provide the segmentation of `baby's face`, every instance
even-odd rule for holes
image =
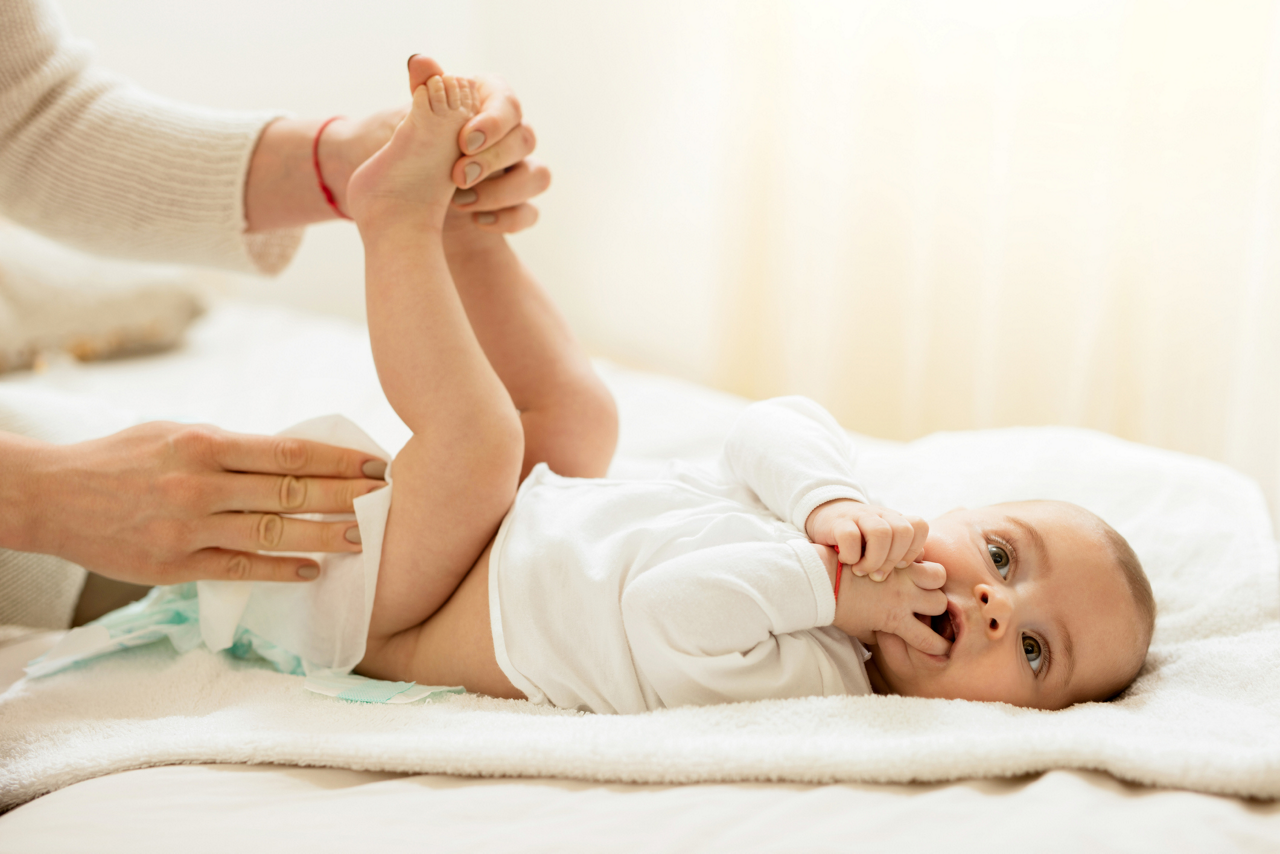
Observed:
[[[1070,505],[1053,502],[1027,502],[953,511],[931,522],[923,559],[941,564],[947,572],[948,614],[932,620],[933,629],[954,642],[948,656],[934,656],[919,652],[894,635],[880,635],[874,659],[881,678],[891,692],[913,696],[996,701],[1051,710],[1103,697],[1122,687],[1124,679],[1144,653],[1137,607],[1104,537],[1088,514]]]

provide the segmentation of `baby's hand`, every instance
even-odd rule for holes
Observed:
[[[914,564],[923,552],[929,529],[928,523],[919,517],[905,516],[896,511],[848,499],[837,499],[821,505],[811,512],[806,522],[806,534],[812,542],[834,547],[856,576],[870,576],[873,581],[881,581],[895,569],[902,569]]]
[[[836,627],[865,643],[875,643],[875,633],[882,632],[898,635],[909,645],[927,654],[944,655],[950,650],[950,643],[932,630],[929,624],[920,620],[916,615],[933,616],[941,614],[947,610],[947,597],[940,589],[946,581],[946,570],[938,563],[916,562],[894,573],[883,583],[874,583],[869,578],[855,576],[846,578],[837,604]]]

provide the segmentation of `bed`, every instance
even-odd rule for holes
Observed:
[[[1272,798],[1235,797],[1137,784],[1087,769],[931,783],[708,782],[682,785],[620,783],[558,777],[477,777],[267,764],[168,764],[91,777],[42,795],[0,815],[0,852],[129,851],[180,848],[191,851],[362,850],[400,844],[444,850],[591,851],[703,851],[896,850],[935,846],[951,852],[1006,850],[1277,850],[1280,846],[1280,809]],[[378,390],[364,330],[347,322],[268,307],[223,302],[196,324],[181,349],[159,356],[86,365],[57,360],[41,372],[9,375],[0,381],[6,392],[83,407],[86,432],[100,432],[155,418],[212,422],[228,429],[266,433],[329,411],[348,414],[386,448],[398,448],[408,437]],[[742,399],[679,381],[602,364],[602,372],[619,399],[622,427],[617,475],[643,471],[652,461],[673,457],[702,461],[715,455]],[[55,644],[61,633],[12,631],[0,636],[0,692],[17,682],[24,663]],[[1268,732],[1244,732],[1266,761],[1249,770],[1263,791],[1280,778]],[[1249,518],[1258,537],[1272,538],[1264,505]],[[0,729],[15,726],[15,719],[0,701]],[[889,444],[862,440],[871,451]]]

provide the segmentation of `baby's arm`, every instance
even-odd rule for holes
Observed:
[[[840,547],[842,557],[858,576],[873,573],[878,581],[896,566],[910,563],[922,552],[928,524],[884,508],[872,507],[853,475],[854,451],[847,435],[830,414],[815,402],[802,397],[785,397],[751,404],[736,421],[725,446],[724,465],[733,478],[749,487],[772,512],[796,526],[816,543]]]
[[[894,572],[883,584],[851,574],[843,578],[838,577],[846,569],[837,560],[834,550],[825,546],[814,545],[835,588],[838,578],[840,594],[836,601],[834,626],[868,644],[876,643],[875,634],[881,632],[897,635],[911,646],[926,653],[941,655],[948,651],[950,644],[914,615],[934,616],[943,613],[947,606],[946,595],[940,591],[946,580],[946,571],[940,564],[929,562],[914,562],[898,572]]]
[[[950,645],[912,614],[937,614],[946,609],[946,596],[937,589],[946,578],[938,564],[916,564],[879,585],[867,579],[847,580],[837,604],[833,591],[835,563],[831,549],[797,539],[787,543],[743,543],[698,550],[653,567],[626,586],[622,599],[622,617],[636,664],[667,707],[846,692],[837,671],[820,641],[805,630],[833,625],[848,634],[873,643],[876,631],[895,633],[920,650],[943,655]]]
[[[636,664],[666,706],[694,705],[827,693],[846,693],[832,664],[820,644],[803,630],[831,625],[836,609],[829,576],[814,546],[798,538],[790,543],[743,543],[698,550],[651,568],[626,586],[621,602],[625,630]]]

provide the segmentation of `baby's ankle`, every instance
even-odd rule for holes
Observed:
[[[397,247],[414,246],[418,252],[425,248],[444,253],[444,236],[438,217],[420,209],[415,211],[387,208],[382,210],[370,211],[356,221],[367,256],[383,251],[399,251]]]
[[[444,219],[443,234],[446,248],[451,258],[464,261],[490,255],[508,248],[503,234],[482,230],[472,222],[472,214],[451,208]]]

